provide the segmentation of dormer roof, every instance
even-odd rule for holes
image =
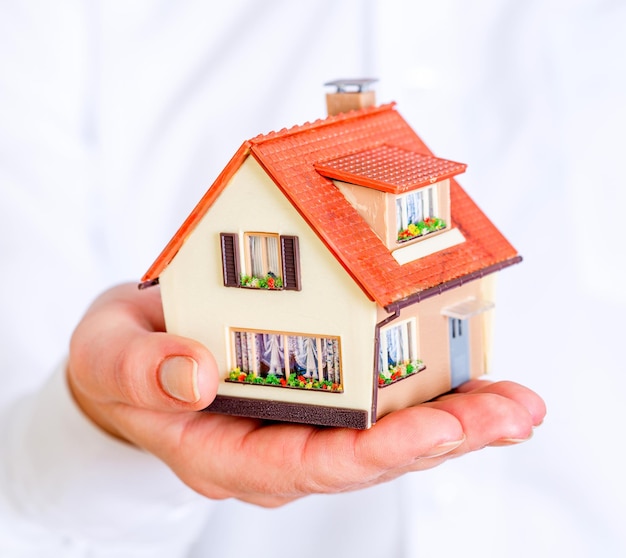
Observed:
[[[315,163],[314,168],[325,177],[395,194],[407,192],[458,175],[466,170],[465,164],[435,157],[431,155],[417,152],[390,145],[380,145],[327,161]]]
[[[436,158],[396,110],[394,103],[336,115],[325,119],[253,138],[243,144],[141,280],[144,286],[155,283],[199,221],[210,208],[247,157],[253,156],[319,238],[370,299],[391,311],[520,261],[517,252],[452,177],[450,186],[451,226],[458,228],[466,242],[401,265],[340,191],[328,175],[336,171],[386,191],[407,191],[431,181],[453,176],[465,170],[465,165]],[[395,158],[405,173],[392,166],[385,170],[369,170],[358,162]]]

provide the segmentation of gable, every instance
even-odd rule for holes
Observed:
[[[167,330],[197,340],[212,349],[220,371],[230,370],[234,365],[230,336],[234,330],[340,338],[345,385],[351,386],[342,397],[343,406],[353,408],[371,408],[372,383],[362,381],[362,372],[371,368],[374,357],[374,344],[364,345],[361,340],[371,338],[377,319],[376,305],[365,297],[361,289],[344,271],[337,260],[322,244],[319,238],[261,168],[253,157],[247,157],[232,177],[220,195],[197,222],[192,232],[160,276],[163,308]],[[299,238],[303,285],[301,291],[289,290],[272,291],[250,288],[224,288],[220,258],[220,232],[234,232],[240,241],[247,232],[295,235]],[[308,403],[329,404],[324,392],[307,393]],[[220,395],[241,395],[237,385],[227,383],[220,387]],[[292,390],[274,390],[274,400],[288,401],[293,398]]]

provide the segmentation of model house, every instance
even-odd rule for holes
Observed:
[[[366,428],[391,411],[431,399],[488,370],[494,273],[522,258],[454,180],[467,166],[434,156],[391,103],[377,106],[366,82],[334,82],[338,90],[328,95],[329,118],[246,140],[142,279],[141,288],[160,283],[167,330],[203,342],[214,353],[222,375],[217,397],[208,411],[323,425]]]

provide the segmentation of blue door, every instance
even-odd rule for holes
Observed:
[[[449,318],[450,359],[451,375],[451,380],[452,388],[455,388],[470,379],[469,339],[469,326],[468,319],[463,319]]]

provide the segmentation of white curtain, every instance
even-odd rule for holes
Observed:
[[[403,324],[387,329],[384,333],[384,341],[381,345],[380,360],[380,370],[387,370],[390,366],[394,366],[406,359],[407,350],[405,338],[404,331],[405,325]]]
[[[340,374],[339,355],[339,347],[337,339],[332,339],[328,338],[322,340],[323,353],[322,358],[326,368],[326,379],[337,383],[341,382]]]
[[[423,204],[422,193],[423,192],[419,191],[409,195],[405,198],[405,202],[407,207],[408,223],[417,223],[424,219]]]
[[[269,369],[268,374],[273,374],[278,376],[284,374],[284,359],[283,336],[276,334],[261,334],[263,343],[263,355],[265,363],[269,364]]]
[[[436,210],[436,198],[433,186],[417,191],[396,200],[396,213],[398,230],[402,230],[407,228],[409,224],[417,223],[428,217],[435,217]]]
[[[262,362],[269,367],[267,373],[285,377],[295,363],[302,376],[319,380],[329,380],[337,383],[341,383],[341,371],[339,345],[338,339],[301,336],[289,336],[285,339],[285,335],[248,332],[234,332],[235,356],[238,366],[245,372],[253,372],[260,373]]]
[[[251,265],[250,273],[254,276],[261,277],[265,275],[263,267],[263,251],[262,244],[263,238],[258,236],[249,236],[249,242]]]
[[[318,378],[317,352],[316,339],[311,337],[294,337],[294,355],[296,363],[298,367],[305,370],[304,376]]]
[[[270,272],[277,276],[281,276],[279,261],[279,242],[277,236],[252,235],[248,236],[249,242],[251,268],[250,274],[257,277],[264,277]]]
[[[389,364],[396,365],[402,360],[403,351],[401,330],[400,325],[391,329],[387,333],[387,340],[388,358]]]
[[[272,272],[274,275],[279,276],[281,275],[279,268],[279,260],[278,256],[279,252],[278,247],[278,238],[273,236],[264,237],[266,242],[267,263],[268,267],[267,272]]]

